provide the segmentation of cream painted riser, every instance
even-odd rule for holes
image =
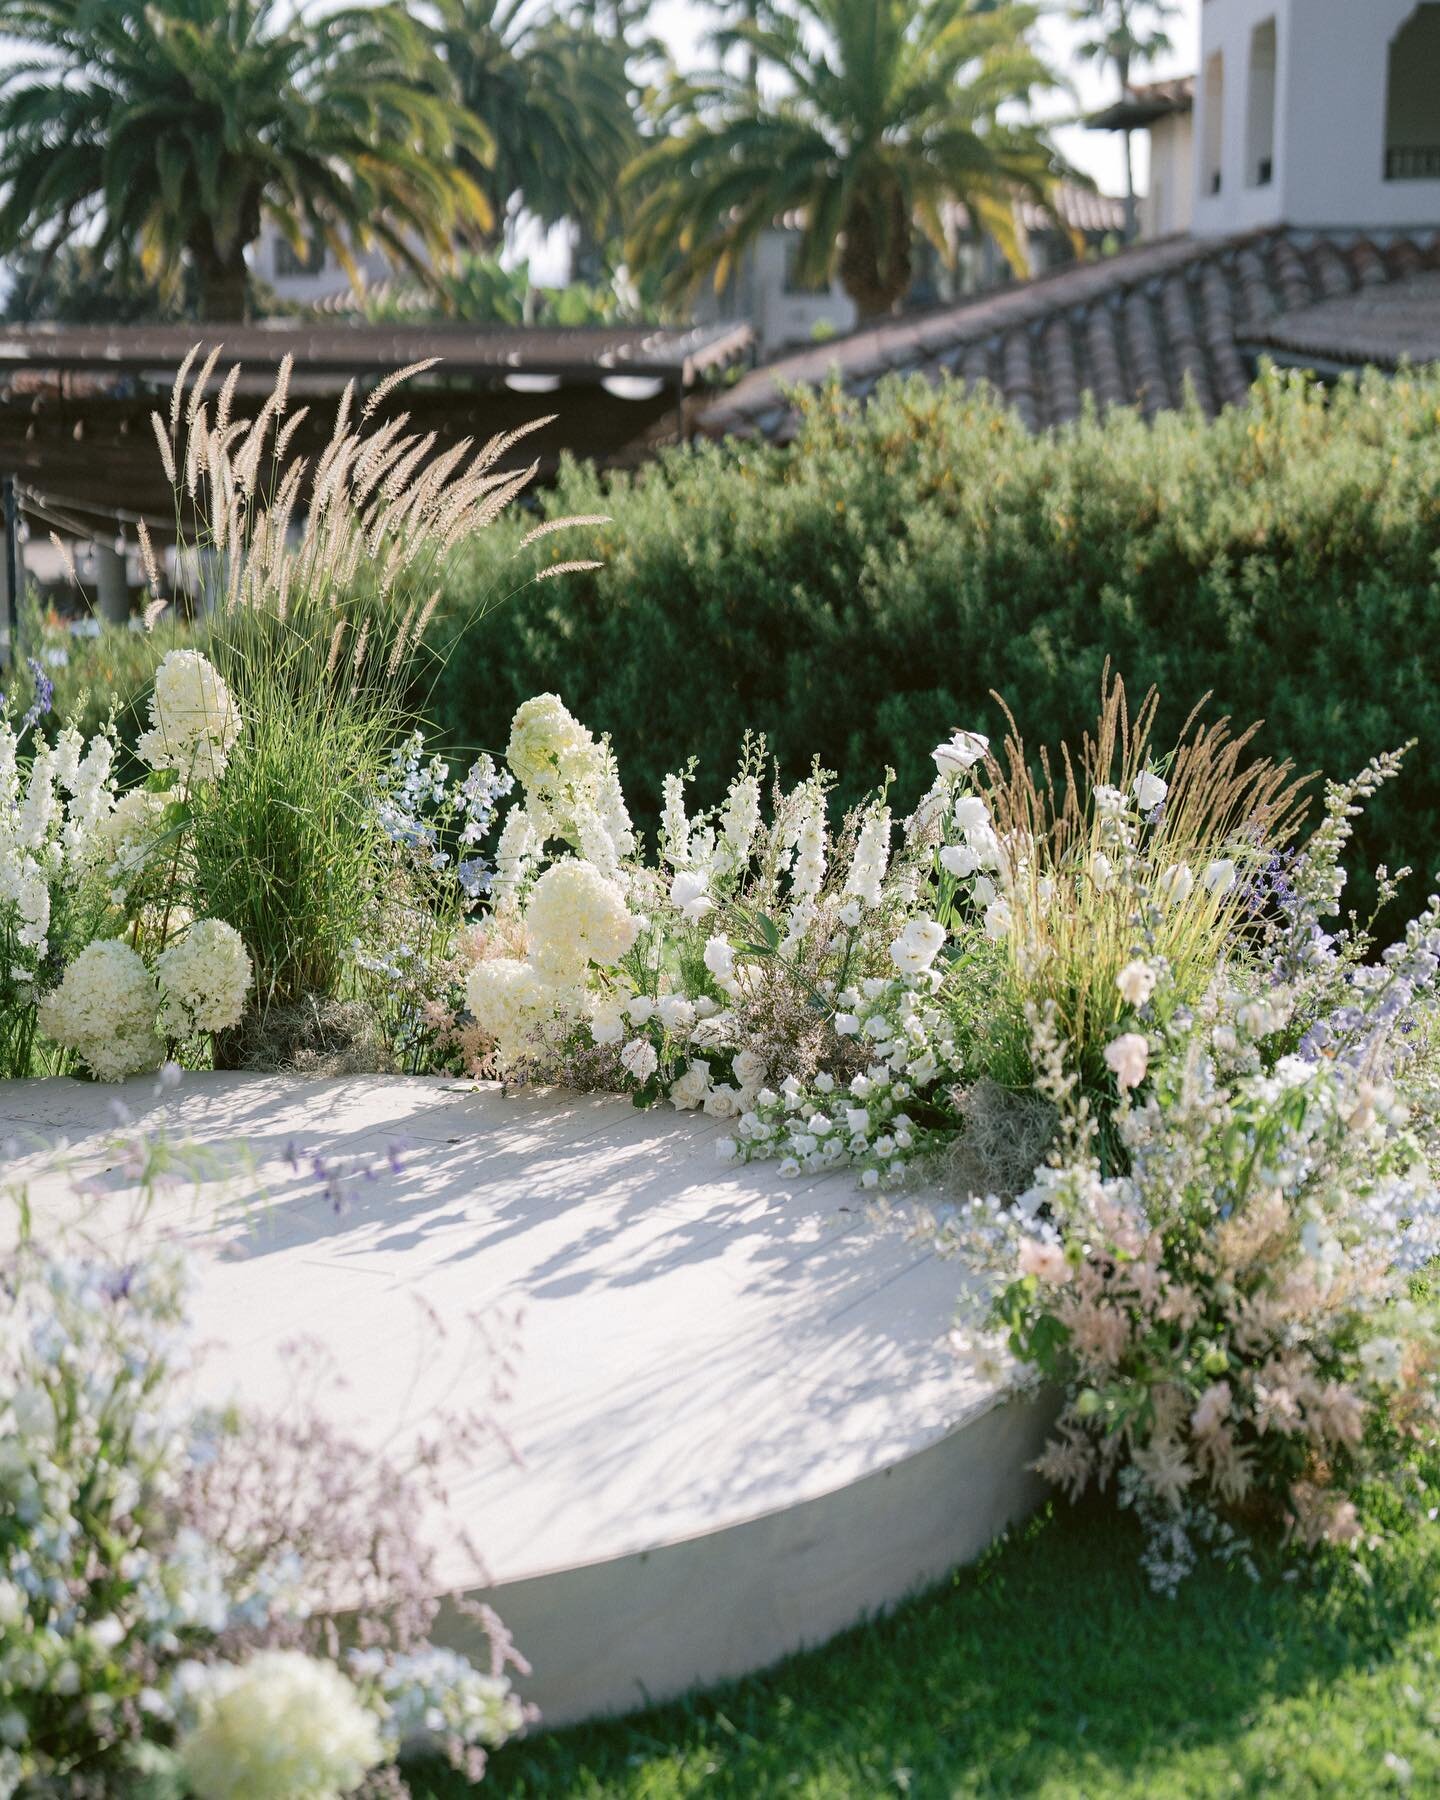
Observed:
[[[518,1324],[518,1371],[499,1415],[519,1462],[500,1444],[446,1471],[452,1509],[467,1531],[429,1517],[446,1590],[487,1593],[536,1667],[525,1689],[552,1723],[627,1707],[751,1669],[832,1634],[972,1556],[1038,1496],[1025,1467],[1043,1438],[1043,1408],[1003,1402],[944,1340],[963,1270],[871,1221],[848,1173],[783,1182],[771,1164],[738,1169],[717,1161],[713,1121],[570,1093],[505,1097],[495,1088],[428,1080],[318,1079],[191,1074],[172,1092],[140,1080],[117,1090],[64,1081],[0,1084],[0,1142],[11,1137],[6,1176],[29,1176],[39,1219],[74,1209],[44,1147],[66,1137],[73,1169],[104,1170],[117,1096],[139,1125],[212,1146],[245,1142],[256,1172],[241,1185],[216,1177],[166,1194],[151,1219],[205,1247],[196,1312],[211,1348],[199,1375],[205,1394],[273,1406],[293,1405],[295,1362],[280,1347],[303,1337],[324,1347],[323,1409],[362,1442],[394,1448],[468,1406],[486,1410],[494,1369],[470,1320]],[[315,1155],[358,1171],[338,1215],[310,1171]],[[116,1234],[129,1216],[120,1172],[90,1229]]]

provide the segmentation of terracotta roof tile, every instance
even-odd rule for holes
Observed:
[[[752,372],[702,413],[698,426],[709,435],[761,435],[783,441],[793,434],[797,417],[782,393],[790,385],[821,382],[834,372],[851,394],[867,395],[884,373],[952,374],[968,383],[989,382],[1036,431],[1075,418],[1090,395],[1099,405],[1136,404],[1146,417],[1181,403],[1188,381],[1207,413],[1245,399],[1256,353],[1317,357],[1327,364],[1394,363],[1406,350],[1417,359],[1440,355],[1440,236],[1319,232],[1280,229],[1215,240],[1166,239],[928,313],[875,326]]]

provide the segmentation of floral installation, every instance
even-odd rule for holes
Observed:
[[[893,822],[885,789],[832,828],[823,770],[765,797],[763,745],[749,743],[722,805],[690,815],[687,770],[666,780],[657,853],[643,857],[618,794],[611,753],[550,694],[520,709],[508,757],[521,789],[498,834],[492,911],[472,927],[466,997],[477,1070],[609,1090],[727,1121],[722,1157],[774,1160],[784,1178],[845,1166],[872,1190],[896,1190],[916,1170],[955,1201],[914,1207],[917,1229],[991,1274],[956,1339],[972,1355],[1001,1328],[1023,1379],[1054,1384],[1065,1402],[1041,1470],[1068,1493],[1109,1486],[1143,1523],[1150,1576],[1172,1592],[1204,1548],[1246,1562],[1252,1525],[1273,1520],[1299,1545],[1358,1539],[1367,1482],[1398,1474],[1436,1423],[1440,1338],[1411,1286],[1440,1248],[1434,987],[1440,960],[1440,901],[1378,959],[1366,926],[1337,924],[1352,820],[1401,759],[1378,757],[1354,782],[1327,787],[1315,831],[1297,843],[1305,792],[1288,767],[1249,755],[1252,734],[1189,722],[1173,750],[1154,747],[1155,697],[1131,715],[1120,683],[1106,681],[1098,725],[1055,782],[1034,768],[1015,727],[998,755],[980,734],[960,730],[935,749],[936,781],[913,815]],[[1400,879],[1378,872],[1382,901]]]
[[[159,1790],[200,1800],[310,1800],[352,1793],[385,1777],[375,1793],[406,1794],[400,1767],[413,1754],[439,1755],[471,1781],[483,1776],[486,1755],[527,1719],[508,1674],[525,1666],[492,1613],[474,1608],[491,1647],[482,1666],[428,1641],[440,1604],[429,1552],[414,1540],[416,1510],[442,1497],[432,1475],[438,1446],[421,1440],[403,1465],[374,1457],[317,1419],[196,1409],[185,1382],[195,1351],[186,1257],[151,1234],[98,1249],[76,1228],[48,1240],[35,1235],[21,1195],[19,1246],[0,1263],[7,1327],[0,1339],[0,1795],[59,1791],[78,1800]],[[172,1146],[135,1140],[122,1147],[143,1203],[185,1162]],[[449,1435],[481,1434],[486,1421],[464,1420]]]
[[[190,795],[198,785],[221,779],[242,730],[239,712],[213,667],[196,651],[174,650],[161,661],[140,753],[153,767],[144,784],[117,792],[114,731],[99,732],[86,745],[73,727],[62,727],[53,745],[31,735],[51,703],[48,682],[36,674],[36,699],[16,727],[0,709],[0,994],[5,1003],[0,1045],[5,1074],[28,1073],[37,1037],[74,1056],[96,1079],[114,1081],[159,1067],[169,1048],[225,1031],[238,1022],[253,983],[249,954],[235,929],[221,919],[192,919],[179,899]]]
[[[1170,966],[1145,943],[1146,913],[1135,909],[1136,953],[1115,978],[1123,1025],[1104,1053],[1119,1095],[1112,1122],[1122,1155],[1102,1167],[1100,1124],[1081,1087],[1053,1005],[1031,1011],[1036,1070],[1061,1124],[1053,1154],[1016,1198],[976,1197],[921,1225],[991,1279],[969,1299],[959,1341],[970,1351],[999,1325],[1025,1381],[1046,1380],[1064,1400],[1039,1470],[1074,1499],[1090,1487],[1111,1488],[1144,1526],[1146,1569],[1156,1589],[1172,1594],[1204,1551],[1251,1566],[1253,1526],[1272,1521],[1301,1546],[1362,1544],[1369,1488],[1382,1480],[1398,1490],[1440,1424],[1440,1328],[1417,1283],[1440,1254],[1434,1063],[1429,1051],[1440,957],[1440,896],[1376,959],[1360,925],[1328,929],[1344,883],[1338,860],[1360,802],[1397,769],[1391,756],[1326,794],[1325,820],[1301,851],[1264,870],[1253,891],[1256,930],[1192,1004],[1178,992]]]

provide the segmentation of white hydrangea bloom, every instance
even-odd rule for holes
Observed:
[[[97,940],[86,947],[67,968],[59,987],[41,999],[38,1009],[39,1028],[55,1042],[79,1054],[98,1080],[119,1080],[135,1073],[157,1067],[164,1053],[164,1043],[156,1029],[158,996],[153,977],[135,949],[118,940]]]
[[[254,1653],[244,1665],[221,1665],[207,1672],[194,1697],[195,1721],[179,1740],[179,1759],[186,1779],[198,1800],[334,1800],[353,1791],[384,1758],[378,1718],[363,1703],[353,1683],[335,1665],[292,1650],[267,1650]]]
[[[613,965],[634,945],[640,923],[629,911],[622,891],[590,864],[574,859],[552,864],[535,883],[526,912],[526,926],[531,939],[531,958],[538,971],[549,981],[564,983],[579,980],[588,964]]]
[[[163,1028],[171,1038],[223,1031],[239,1023],[253,976],[251,960],[238,930],[221,920],[207,919],[190,924],[181,938],[161,951],[155,968],[164,994]]]
[[[175,768],[185,786],[198,781],[215,781],[222,775],[242,727],[241,711],[222,678],[204,655],[191,649],[171,650],[160,663],[149,707],[151,726],[136,742],[139,756],[154,769]]]
[[[574,792],[588,792],[604,773],[604,755],[593,734],[574,717],[557,695],[546,693],[525,701],[514,715],[506,756],[507,764],[528,792],[552,803]]]
[[[560,997],[528,961],[504,957],[483,959],[470,970],[466,985],[466,1005],[482,1031],[495,1040],[503,1057],[517,1059],[533,1049],[545,1026],[555,1014]]]

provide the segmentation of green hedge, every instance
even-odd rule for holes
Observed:
[[[541,504],[547,517],[607,511],[613,524],[541,540],[546,555],[603,557],[599,572],[567,575],[510,597],[452,647],[431,704],[452,741],[502,747],[512,707],[535,690],[555,689],[588,724],[612,734],[636,815],[652,821],[662,774],[697,755],[701,799],[718,795],[747,726],[764,731],[792,776],[817,752],[852,800],[890,764],[906,801],[930,778],[929,749],[956,724],[1001,733],[993,688],[1010,703],[1034,747],[1078,732],[1091,716],[1107,656],[1136,694],[1153,681],[1163,694],[1162,728],[1174,729],[1203,692],[1242,723],[1265,717],[1264,746],[1329,774],[1348,773],[1375,751],[1419,738],[1404,781],[1368,819],[1356,864],[1411,862],[1428,875],[1440,850],[1440,374],[1371,377],[1330,388],[1270,371],[1247,406],[1210,423],[1196,411],[1164,415],[1152,425],[1122,414],[1035,438],[988,399],[915,381],[883,386],[865,409],[830,391],[808,399],[801,435],[791,450],[737,444],[675,450],[634,475],[605,478],[571,464]],[[452,622],[513,589],[515,529],[492,533],[449,594]]]

